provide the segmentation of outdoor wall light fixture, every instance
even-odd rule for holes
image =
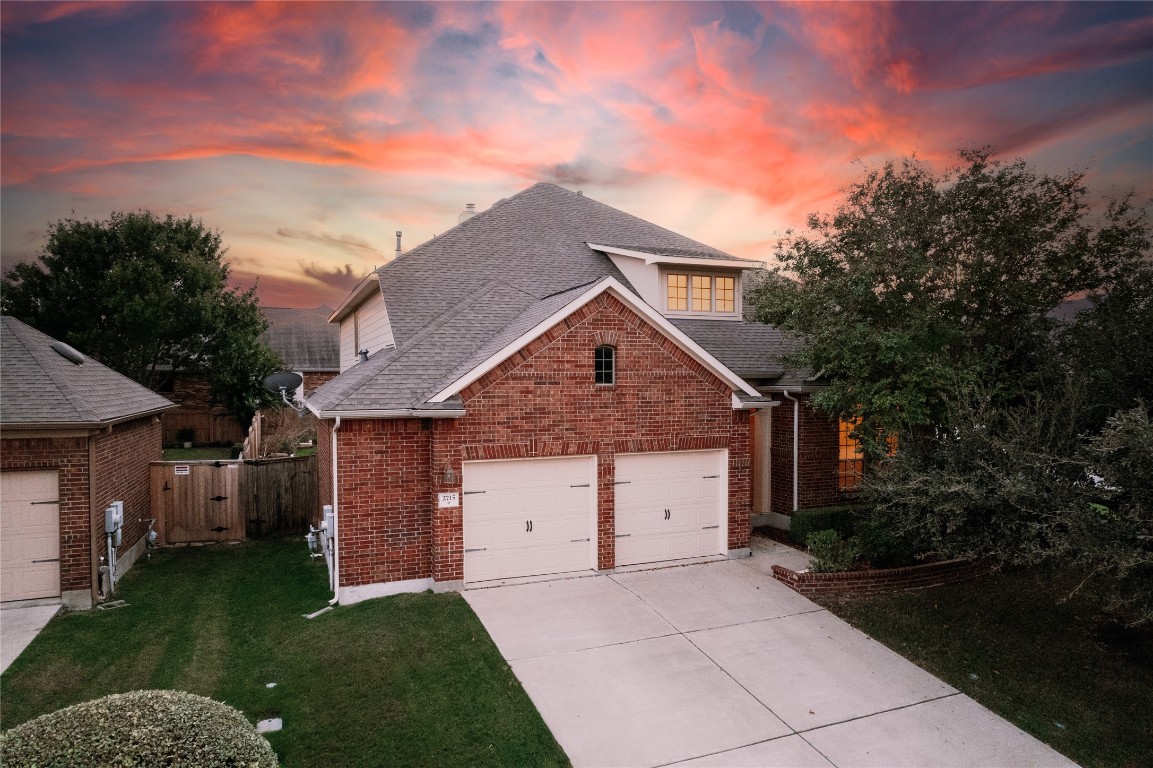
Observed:
[[[457,477],[450,463],[446,463],[444,468],[443,479],[444,484],[449,485],[455,485],[457,481]]]

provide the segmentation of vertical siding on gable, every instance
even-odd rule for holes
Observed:
[[[359,322],[360,348],[368,350],[371,355],[381,349],[394,345],[394,340],[385,302],[383,296],[377,293],[367,300],[357,311]]]
[[[394,346],[394,339],[385,303],[382,295],[376,293],[340,322],[340,372],[344,371],[356,364],[358,352],[362,349],[367,349],[372,354],[386,347]]]
[[[354,312],[340,321],[340,353],[339,364],[340,372],[344,372],[357,362],[356,337],[356,316]]]

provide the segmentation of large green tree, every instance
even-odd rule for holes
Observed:
[[[255,298],[255,286],[243,292],[228,286],[229,268],[219,232],[207,229],[201,221],[143,212],[113,213],[104,221],[65,219],[49,226],[46,242],[36,262],[18,264],[4,273],[0,309],[79,349],[112,368],[155,390],[171,369],[199,372],[211,382],[214,399],[244,421],[271,398],[259,382],[279,365],[278,357],[259,338],[268,326]]]
[[[765,280],[753,298],[758,318],[799,333],[807,342],[791,362],[817,372],[828,385],[814,398],[817,405],[832,414],[863,419],[857,433],[867,440],[880,432],[939,426],[947,422],[949,395],[979,384],[997,401],[1011,402],[1043,385],[1054,350],[1053,322],[1046,314],[1070,295],[1083,291],[1107,291],[1150,250],[1143,212],[1124,197],[1097,212],[1090,207],[1081,172],[1055,176],[1039,173],[1024,160],[998,161],[989,148],[960,150],[958,165],[938,174],[914,157],[866,171],[834,214],[812,214],[805,234],[790,233],[779,245],[777,279]],[[872,450],[881,451],[882,443],[872,440]]]

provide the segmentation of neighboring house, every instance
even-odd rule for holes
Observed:
[[[339,329],[327,322],[332,310],[324,306],[304,309],[273,307],[263,307],[262,311],[269,323],[269,329],[260,338],[281,357],[286,369],[300,373],[305,381],[296,396],[301,400],[322,384],[337,375],[339,368]],[[229,445],[243,443],[248,427],[212,401],[210,384],[201,374],[173,370],[162,382],[160,391],[179,406],[162,415],[165,445],[177,445],[190,429],[195,445]]]
[[[784,370],[778,360],[798,343],[774,327],[742,321],[742,273],[760,267],[556,186],[539,183],[402,255],[366,278],[331,316],[340,327],[340,375],[314,392],[307,403],[318,419],[322,503],[335,506],[337,597],[343,603],[409,590],[461,588],[465,583],[704,556],[747,556],[751,521],[787,525],[792,509],[839,501],[839,428],[804,405],[815,383]]]
[[[0,317],[0,509],[2,557],[1,600],[57,600],[70,607],[90,607],[101,591],[99,568],[107,550],[103,511],[115,501],[123,502],[122,542],[116,552],[117,574],[122,575],[142,551],[151,513],[149,462],[162,459],[160,413],[174,406],[169,400],[11,317]]]
[[[301,400],[338,374],[340,367],[339,328],[327,322],[333,310],[326,306],[305,309],[273,307],[263,307],[262,311],[271,326],[261,339],[280,356],[286,370],[298,373],[303,377],[302,391],[298,393]]]

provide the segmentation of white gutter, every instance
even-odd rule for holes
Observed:
[[[338,491],[337,432],[341,425],[341,417],[337,416],[331,431],[332,439],[332,472],[333,494],[333,515],[332,519],[334,529],[331,533],[332,538],[336,543],[333,552],[333,567],[334,573],[333,586],[334,596],[329,602],[329,606],[339,602],[340,578],[339,562],[340,552],[340,543],[337,537],[339,529],[338,518]]]
[[[794,402],[793,424],[793,495],[792,512],[798,511],[798,480],[799,476],[798,471],[799,447],[799,400],[791,396],[787,390],[781,390],[784,397]]]
[[[349,411],[324,411],[310,407],[308,408],[319,418],[325,419],[346,417],[350,419],[379,419],[402,418],[457,418],[465,416],[466,412],[463,408],[459,409],[396,409]]]

